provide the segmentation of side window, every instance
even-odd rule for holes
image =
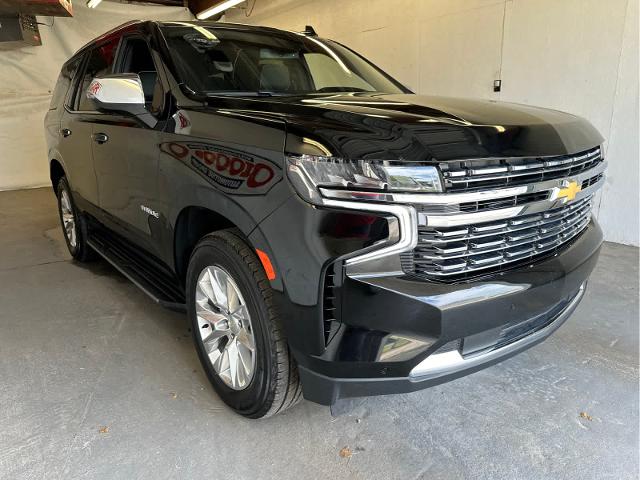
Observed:
[[[80,111],[96,111],[92,101],[86,97],[86,92],[93,78],[111,73],[114,59],[118,43],[118,39],[114,39],[100,46],[95,48],[90,52],[79,87],[76,97],[76,109]]]
[[[162,88],[152,56],[151,52],[145,40],[139,37],[132,37],[123,39],[123,45],[115,71],[115,73],[133,73],[139,75],[143,88],[145,97],[146,107],[148,111],[155,115],[161,112],[164,99]]]
[[[49,109],[52,110],[61,107],[69,90],[76,72],[80,64],[81,57],[77,57],[65,65],[63,67],[56,83],[52,96]]]

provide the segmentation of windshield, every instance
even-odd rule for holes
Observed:
[[[172,57],[182,81],[193,91],[203,94],[281,94],[290,95],[333,92],[361,92],[406,93],[400,85],[363,58],[346,48],[334,42],[292,33],[267,33],[220,27],[211,27],[175,22],[161,27]]]

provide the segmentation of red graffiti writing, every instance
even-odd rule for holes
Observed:
[[[263,186],[269,183],[274,177],[275,173],[271,165],[259,160],[250,160],[241,158],[230,152],[221,152],[199,148],[195,148],[195,145],[188,146],[184,144],[176,143],[163,144],[163,149],[169,153],[177,159],[184,160],[189,156],[194,157],[203,165],[215,172],[228,178],[233,178],[246,181],[246,186],[250,189],[255,189]]]

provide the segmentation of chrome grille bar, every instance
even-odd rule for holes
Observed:
[[[503,267],[512,262],[519,262],[555,249],[575,237],[587,227],[591,218],[592,196],[563,207],[540,214],[528,215],[514,218],[507,221],[491,222],[485,224],[452,230],[445,228],[421,228],[418,232],[418,244],[413,253],[411,273],[436,278],[442,278],[479,273],[490,268]]]
[[[591,150],[577,154],[557,157],[507,158],[497,158],[466,160],[451,162],[442,162],[440,166],[447,191],[459,191],[472,190],[483,186],[504,187],[571,176],[581,173],[594,167],[603,161],[600,146]]]

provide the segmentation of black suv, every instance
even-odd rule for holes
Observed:
[[[337,42],[317,37],[312,28],[300,33],[225,23],[135,21],[108,32],[81,49],[63,66],[45,122],[51,177],[69,250],[78,262],[100,254],[160,304],[188,312],[198,353],[209,380],[225,402],[240,414],[257,419],[285,410],[302,397],[329,406],[341,398],[413,391],[469,374],[525,349],[546,338],[565,321],[580,300],[599,253],[603,236],[591,213],[594,193],[603,185],[605,166],[601,135],[585,120],[565,113],[520,105],[416,95],[358,54]]]

